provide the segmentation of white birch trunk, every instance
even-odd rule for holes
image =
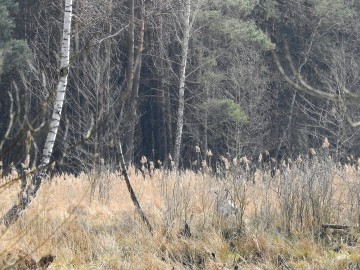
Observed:
[[[179,97],[178,116],[176,128],[175,140],[174,149],[174,156],[175,168],[178,168],[180,156],[182,135],[183,131],[184,113],[185,100],[184,97],[185,88],[186,72],[186,68],[188,55],[190,35],[190,30],[191,26],[190,22],[191,8],[191,0],[185,0],[185,7],[183,29],[182,52],[181,60],[181,64],[179,86]]]
[[[72,0],[65,0],[65,8],[64,21],[63,34],[61,48],[60,78],[57,86],[56,93],[56,98],[54,104],[53,112],[49,130],[44,147],[40,166],[42,167],[49,164],[57,134],[60,122],[63,105],[64,102],[67,84],[69,68],[70,52],[70,34],[71,30],[72,8]]]
[[[32,185],[30,185],[26,191],[26,195],[21,194],[19,201],[15,204],[12,207],[5,215],[2,220],[6,226],[8,226],[15,222],[30,203],[35,196],[44,178],[45,178],[47,169],[49,164],[56,138],[60,122],[62,109],[65,97],[69,69],[70,47],[71,17],[72,19],[72,4],[73,0],[65,0],[65,7],[63,31],[61,49],[60,76],[56,91],[56,97],[54,104],[53,112],[48,133],[44,147],[41,162],[35,174],[32,179]]]

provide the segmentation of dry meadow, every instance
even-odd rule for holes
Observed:
[[[206,168],[178,173],[163,169],[146,170],[144,174],[133,168],[129,169],[130,178],[139,200],[154,229],[152,235],[142,222],[133,206],[122,175],[117,171],[103,170],[99,173],[82,173],[76,177],[71,175],[56,175],[44,183],[36,199],[16,223],[8,228],[0,227],[0,246],[2,269],[18,269],[6,266],[6,254],[20,250],[36,259],[48,254],[56,256],[49,269],[325,269],[360,269],[360,245],[358,241],[360,212],[360,173],[355,165],[340,166],[331,159],[311,161],[303,161],[289,165],[284,163],[282,172],[277,171],[273,178],[268,171],[257,170],[253,177],[245,168],[231,163],[216,174]],[[17,181],[10,185],[3,186],[0,191],[0,214],[3,215],[17,198],[20,187]],[[334,224],[348,226],[343,229],[323,229],[324,224]],[[1,184],[7,183],[16,178],[14,174],[1,178]]]

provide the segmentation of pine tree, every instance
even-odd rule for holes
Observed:
[[[29,49],[25,41],[21,40],[17,40],[12,38],[13,30],[15,25],[12,16],[16,13],[18,6],[13,0],[0,0],[0,75],[15,69],[24,68],[27,62],[26,60],[29,53]]]

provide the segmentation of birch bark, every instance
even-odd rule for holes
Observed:
[[[46,172],[49,164],[56,138],[60,122],[63,105],[66,91],[69,69],[70,47],[71,20],[72,18],[72,6],[73,0],[65,0],[65,7],[63,29],[61,48],[61,57],[59,79],[56,90],[56,97],[54,103],[53,111],[49,129],[43,150],[41,162],[36,173],[35,174],[32,179],[32,183],[27,190],[25,195],[22,196],[18,203],[13,206],[5,215],[3,218],[3,222],[8,226],[17,220],[23,210],[25,210],[35,196],[40,187],[43,180],[46,176]]]
[[[60,76],[56,91],[56,96],[51,120],[49,129],[43,150],[42,157],[38,172],[33,178],[33,190],[29,192],[31,196],[34,196],[39,188],[44,177],[44,173],[46,172],[46,169],[49,164],[56,138],[60,122],[63,105],[65,98],[66,89],[67,85],[69,69],[70,51],[70,38],[71,28],[72,10],[72,6],[73,0],[65,0],[65,7],[64,20],[62,40],[61,49]]]
[[[182,135],[183,131],[184,113],[185,100],[184,96],[185,92],[186,70],[188,54],[189,47],[190,33],[191,26],[190,22],[191,8],[191,0],[185,0],[185,6],[183,22],[183,37],[181,46],[182,46],[181,64],[179,86],[179,96],[178,113],[178,117],[176,127],[175,141],[174,148],[174,156],[175,168],[178,168],[180,156]]]

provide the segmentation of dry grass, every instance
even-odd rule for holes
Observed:
[[[327,166],[327,171],[321,165],[311,168],[294,168],[272,178],[269,173],[256,172],[255,185],[240,173],[230,170],[224,178],[188,171],[180,175],[170,172],[156,170],[144,180],[142,174],[130,169],[130,178],[144,210],[154,228],[154,234],[150,235],[136,213],[121,175],[117,173],[105,173],[101,175],[83,174],[77,177],[66,175],[57,176],[43,185],[36,199],[18,221],[8,229],[0,228],[0,257],[4,258],[8,251],[21,250],[30,254],[36,259],[50,253],[57,256],[50,269],[332,269],[360,269],[360,246],[357,242],[357,229],[341,234],[336,231],[321,235],[320,223],[339,223],[357,227],[359,219],[359,173],[353,166],[342,169]],[[13,185],[1,191],[0,216],[4,213],[17,198],[18,186]],[[229,198],[238,208],[236,212],[224,213],[219,210]],[[187,237],[182,232],[185,222],[190,226],[191,236]],[[10,176],[3,181],[11,180]]]

